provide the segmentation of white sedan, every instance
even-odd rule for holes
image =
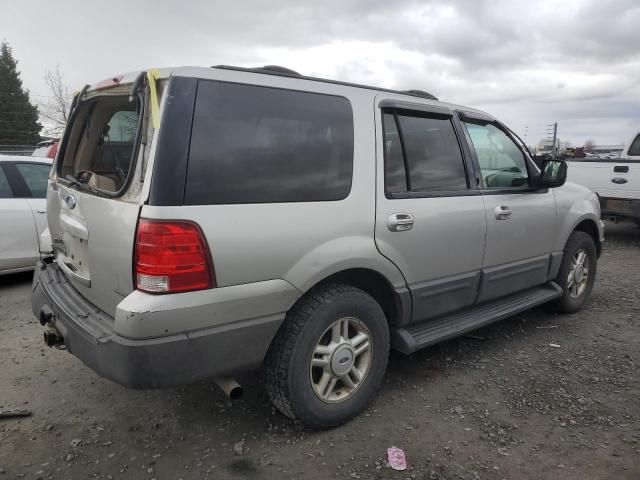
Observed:
[[[46,201],[47,183],[52,164],[51,159],[28,157],[0,155],[0,275],[33,269],[37,260],[52,250],[46,216]]]

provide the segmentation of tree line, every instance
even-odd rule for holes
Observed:
[[[69,109],[72,98],[70,90],[64,82],[59,66],[54,70],[46,73],[45,80],[50,92],[49,100],[38,106],[31,102],[28,90],[23,86],[18,67],[18,61],[14,58],[12,50],[8,43],[5,41],[0,44],[0,145],[34,145],[43,139],[43,134],[55,137],[60,136],[68,119]],[[45,126],[40,122],[44,119]]]

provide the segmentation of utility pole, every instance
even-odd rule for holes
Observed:
[[[557,156],[558,145],[557,144],[557,122],[555,122],[552,124],[547,125],[548,131],[547,129],[547,134],[551,134],[552,132],[552,142],[553,140],[552,147],[552,157],[555,159]],[[549,129],[553,128],[552,131]]]

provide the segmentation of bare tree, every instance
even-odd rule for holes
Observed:
[[[50,97],[48,101],[44,102],[41,108],[41,114],[45,121],[45,129],[47,133],[53,136],[57,136],[61,135],[68,120],[69,112],[73,97],[68,86],[65,83],[58,64],[54,70],[48,70],[45,76],[45,80],[50,92]]]

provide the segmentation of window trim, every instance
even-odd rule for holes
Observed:
[[[407,199],[440,197],[471,196],[479,194],[474,184],[471,180],[471,175],[475,175],[475,167],[470,161],[469,153],[461,136],[456,118],[448,108],[423,104],[415,104],[403,101],[389,100],[381,100],[379,104],[383,146],[382,150],[383,158],[383,170],[382,175],[383,190],[386,198],[391,200],[396,199]],[[449,120],[458,145],[466,182],[468,188],[453,190],[411,191],[409,160],[407,154],[401,125],[398,116],[400,115],[422,118]],[[384,135],[385,135],[384,120],[385,113],[393,115],[401,142],[407,187],[407,192],[388,192],[386,178],[387,156]]]
[[[469,148],[475,171],[481,172],[479,161],[475,147],[468,131],[464,124],[466,122],[480,124],[491,124],[505,134],[514,144],[521,153],[527,170],[527,180],[528,186],[524,187],[510,187],[490,188],[485,186],[484,179],[481,174],[476,173],[476,177],[477,189],[484,194],[504,194],[546,192],[547,189],[540,190],[533,187],[531,180],[537,174],[532,166],[533,162],[530,158],[527,152],[525,152],[503,124],[497,120],[489,116],[480,113],[457,110],[456,112],[462,127],[463,133]]]

